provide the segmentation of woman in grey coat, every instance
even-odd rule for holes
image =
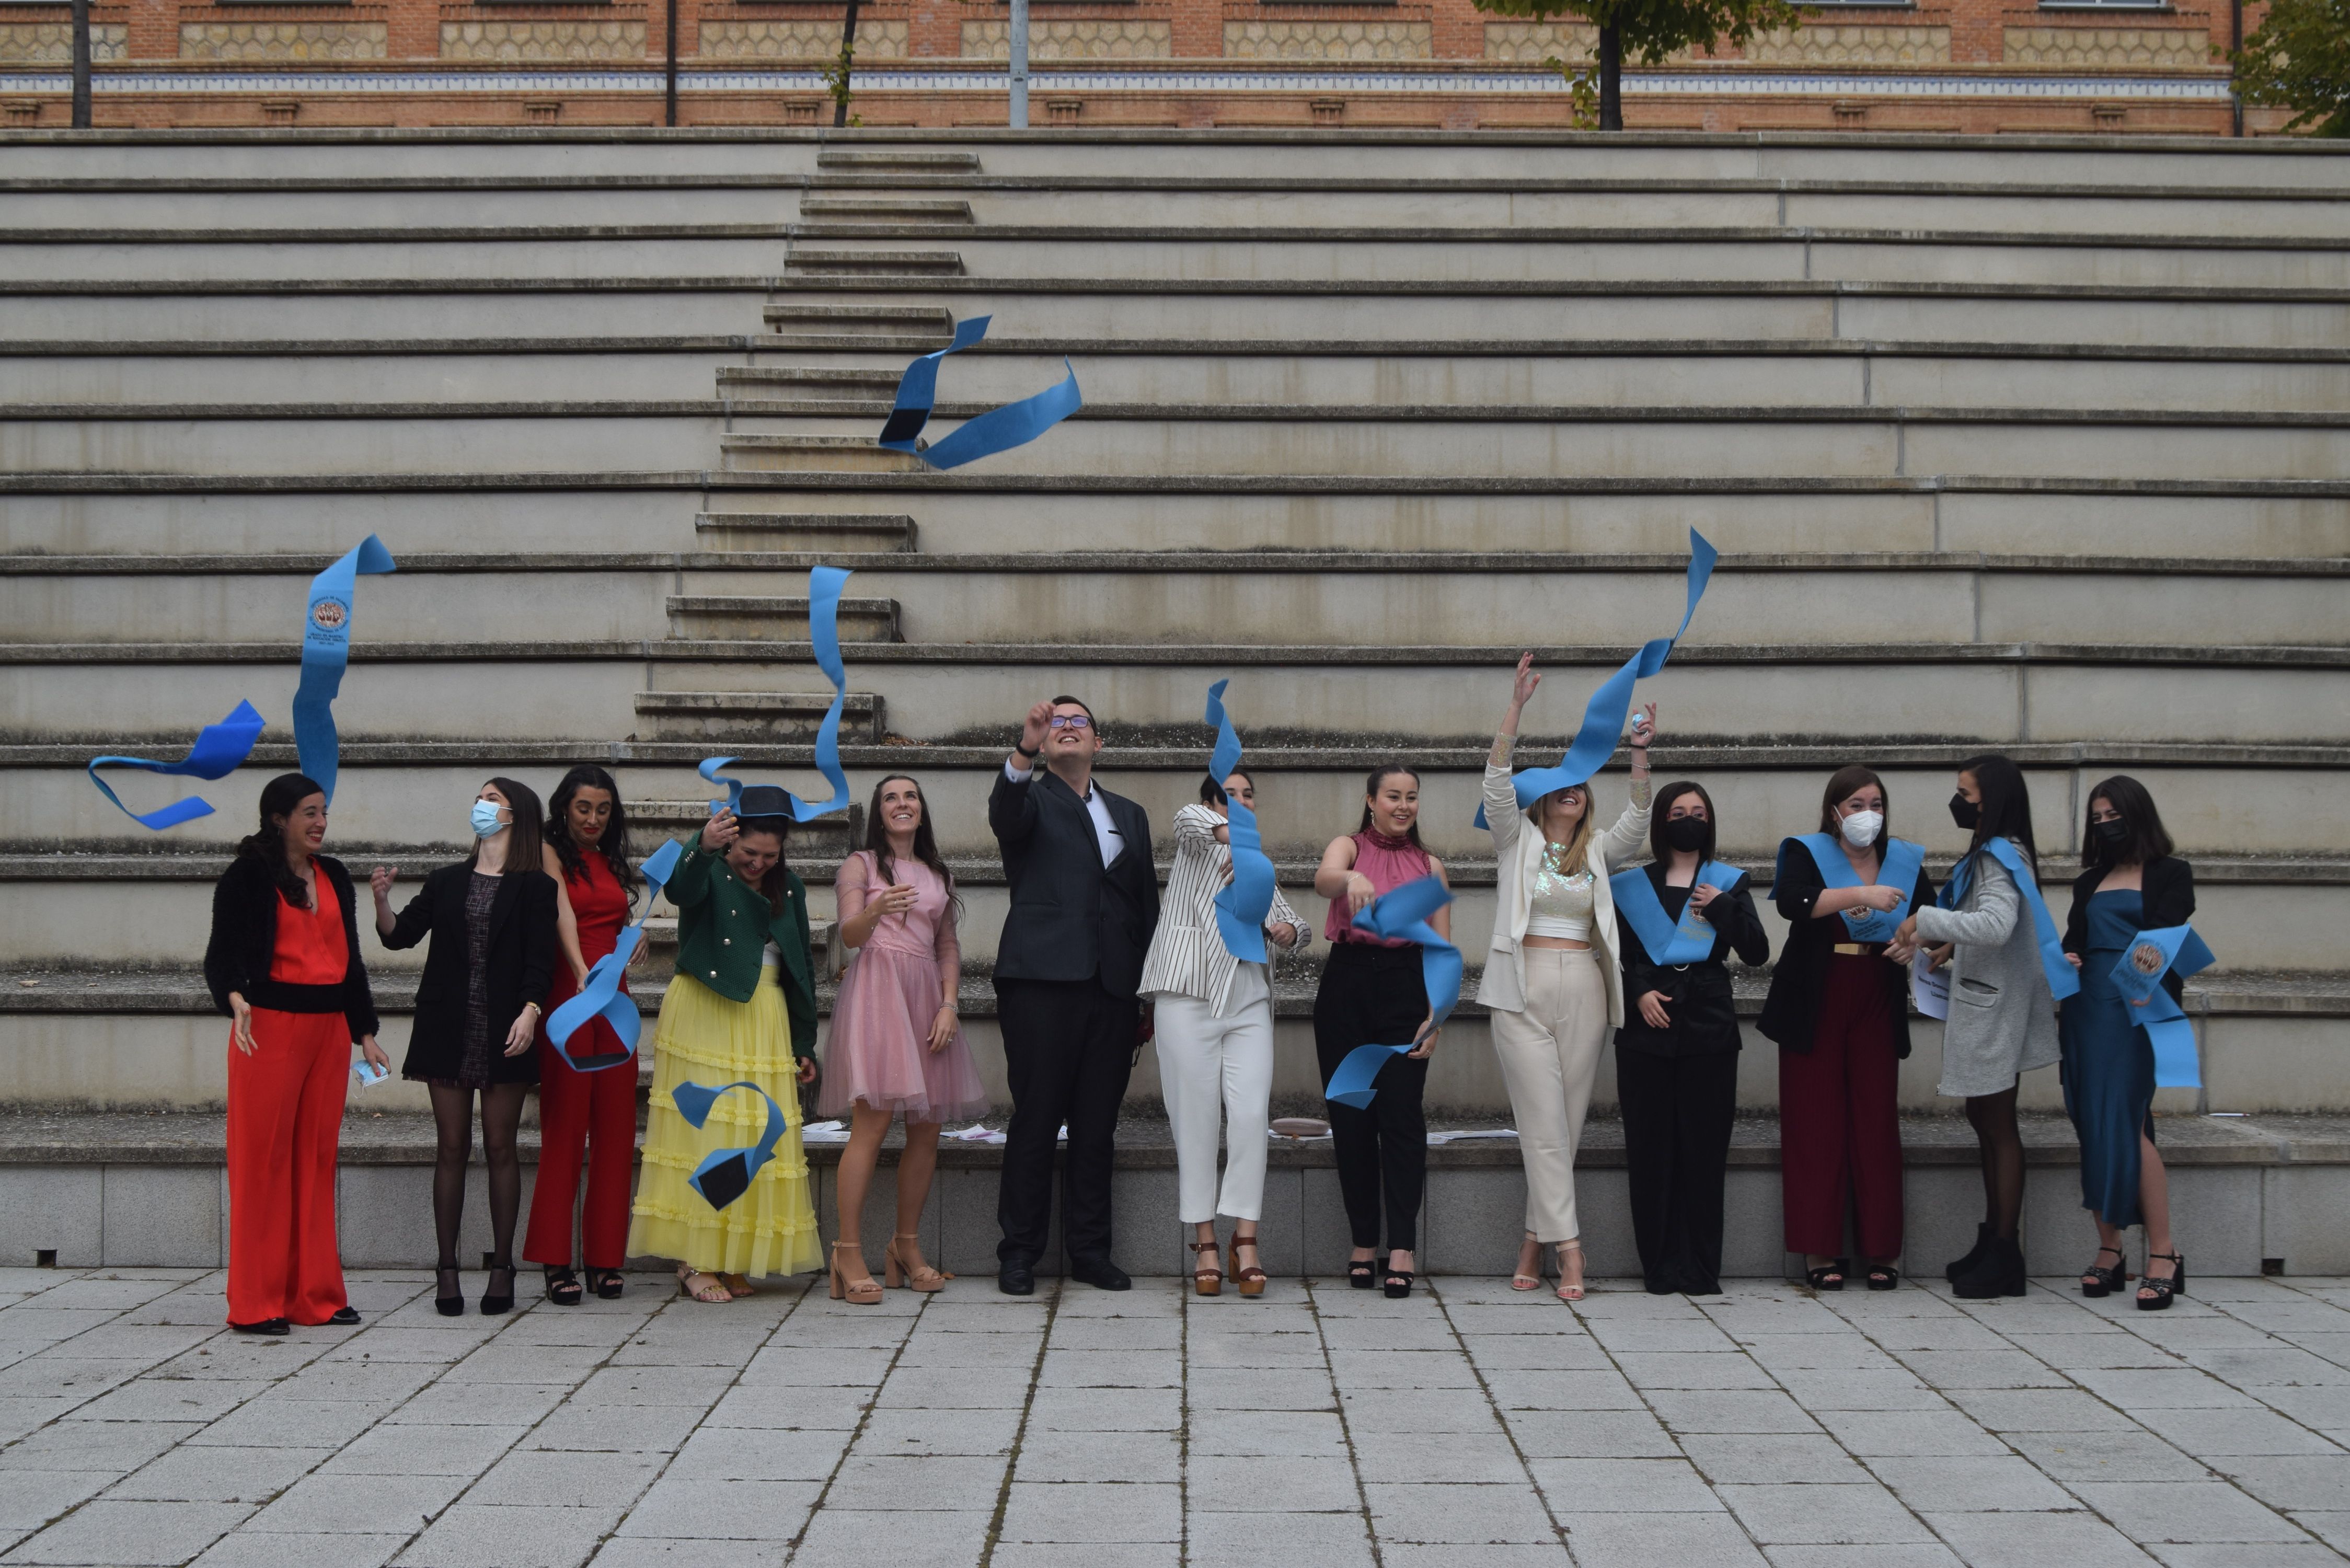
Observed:
[[[1957,1295],[1972,1299],[2025,1293],[2025,1272],[2018,1235],[2024,1181],[2023,1152],[2016,1114],[2020,1074],[2056,1064],[2060,1055],[2054,997],[2043,956],[2043,927],[2053,940],[2055,929],[2039,896],[2028,791],[2018,766],[2003,756],[1982,756],[1963,764],[1950,805],[1953,817],[1973,838],[1942,895],[1955,906],[1919,908],[1902,925],[1890,950],[1904,959],[1922,945],[1951,971],[1939,1094],[1963,1098],[1980,1145],[1986,1208],[1974,1249],[1946,1271]],[[2021,879],[2004,861],[2012,858],[2028,873]]]

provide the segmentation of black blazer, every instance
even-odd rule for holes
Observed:
[[[1617,904],[1627,1019],[1615,1038],[1619,1048],[1675,1056],[1715,1054],[1742,1048],[1731,981],[1725,961],[1733,950],[1748,966],[1760,966],[1770,959],[1767,936],[1751,899],[1752,877],[1746,877],[1708,906],[1705,915],[1717,935],[1708,957],[1687,966],[1657,965]],[[1642,868],[1669,919],[1679,920],[1691,889],[1666,887],[1667,865],[1653,861]],[[1664,994],[1671,1026],[1662,1031],[1650,1027],[1638,1013],[1638,998],[1651,990]]]
[[[1841,915],[1814,919],[1812,911],[1826,886],[1808,848],[1792,839],[1782,848],[1786,875],[1773,888],[1773,903],[1793,929],[1774,969],[1759,1026],[1761,1033],[1786,1050],[1807,1054],[1812,1048],[1825,975],[1834,945],[1850,940]],[[1901,985],[1887,987],[1898,1057],[1905,1059],[1910,1054],[1907,977]],[[1931,905],[1936,892],[1931,879],[1921,867],[1910,896],[1910,912]]]
[[[2162,857],[2145,864],[2141,873],[2144,910],[2140,929],[2161,929],[2190,922],[2196,905],[2190,863],[2181,857]],[[2087,904],[2108,872],[2106,867],[2085,869],[2072,886],[2072,901],[2062,945],[2066,952],[2080,956],[2086,952]],[[2176,1002],[2183,998],[2183,982],[2175,972],[2164,974],[2161,983]]]
[[[1105,869],[1092,817],[1083,799],[1041,765],[1028,783],[1015,783],[999,767],[989,805],[989,823],[998,840],[1011,892],[993,973],[999,978],[1069,982],[1096,979],[1111,996],[1135,997],[1159,917],[1159,893],[1148,816],[1139,805],[1094,784],[1125,845],[1112,864]]]
[[[471,859],[428,873],[421,890],[398,915],[393,931],[382,938],[385,948],[400,951],[432,938],[419,990],[402,1076],[419,1080],[454,1080],[462,1068],[471,971],[464,904],[473,863]],[[556,899],[555,880],[541,870],[504,873],[493,906],[487,950],[492,1083],[535,1082],[538,1074],[535,1049],[509,1058],[504,1054],[505,1035],[526,1002],[545,1003],[556,952]]]
[[[359,940],[356,898],[348,870],[338,859],[315,855],[311,862],[340,904],[348,961],[345,977],[339,986],[286,984],[271,979],[280,895],[271,868],[258,856],[239,854],[216,883],[204,968],[206,981],[218,1012],[231,1016],[230,992],[239,993],[254,1007],[296,1013],[344,1013],[354,1043],[380,1031]]]

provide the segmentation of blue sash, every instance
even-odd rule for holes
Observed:
[[[704,1158],[687,1181],[713,1209],[723,1210],[746,1191],[758,1172],[770,1161],[789,1123],[787,1113],[759,1085],[744,1080],[713,1087],[683,1080],[671,1090],[674,1107],[690,1127],[699,1129],[703,1127],[717,1098],[733,1089],[747,1089],[760,1096],[767,1114],[762,1137],[754,1146],[718,1150]]]
[[[681,841],[668,841],[645,859],[639,868],[648,885],[644,916],[622,931],[613,950],[596,961],[577,991],[549,1015],[545,1023],[550,1042],[575,1070],[582,1073],[604,1069],[632,1059],[641,1033],[641,1017],[636,1002],[620,991],[628,966],[643,940],[652,908],[683,852]],[[606,1016],[620,1045],[619,1053],[588,1056],[572,1055],[567,1047],[570,1039],[590,1018]]]
[[[2113,980],[2133,1019],[2145,1030],[2153,1051],[2158,1087],[2200,1087],[2199,1064],[2191,1024],[2178,1005],[2160,983],[2166,974],[2176,971],[2184,981],[2217,961],[2210,949],[2188,925],[2141,931],[2112,970]]]
[[[2063,952],[2060,931],[2042,896],[2034,872],[2020,848],[2011,839],[1994,836],[1982,846],[1981,853],[1987,853],[2010,872],[2033,919],[2041,961],[2054,997],[2060,1001],[2078,993],[2079,976]],[[1974,857],[1971,854],[1960,861],[1936,900],[1942,909],[1956,909],[1972,882]]]
[[[1264,928],[1276,891],[1276,867],[1262,848],[1261,832],[1253,810],[1236,797],[1227,801],[1227,836],[1233,877],[1212,899],[1220,934],[1228,950],[1239,961],[1268,962]],[[1229,680],[1220,680],[1209,689],[1205,722],[1219,732],[1209,766],[1210,774],[1220,783],[1239,768],[1243,749],[1222,700]]]
[[[1431,875],[1389,890],[1353,918],[1352,925],[1384,938],[1409,940],[1421,945],[1424,989],[1431,1007],[1431,1027],[1441,1027],[1458,1002],[1465,969],[1461,952],[1429,924],[1429,917],[1454,899],[1439,877]],[[1326,1087],[1325,1100],[1366,1109],[1375,1096],[1377,1074],[1392,1059],[1415,1048],[1416,1041],[1396,1044],[1367,1044],[1355,1048],[1337,1065]]]
[[[1686,908],[1678,926],[1669,919],[1660,898],[1644,867],[1619,872],[1609,879],[1615,904],[1656,965],[1683,967],[1710,958],[1719,932],[1696,910]],[[1700,866],[1692,886],[1711,884],[1724,896],[1731,894],[1746,873],[1716,861]]]
[[[1845,910],[1841,917],[1854,941],[1878,943],[1889,941],[1906,917],[1924,856],[1921,845],[1891,837],[1883,849],[1878,885],[1892,887],[1901,899],[1891,911],[1857,909]],[[1786,875],[1786,843],[1800,843],[1810,850],[1825,886],[1833,890],[1864,886],[1837,836],[1815,832],[1783,841],[1773,878],[1783,882]]]
[[[819,726],[815,743],[815,765],[834,791],[830,801],[813,803],[787,791],[793,822],[804,823],[849,808],[852,803],[839,754],[838,733],[845,705],[846,678],[837,624],[843,587],[854,570],[819,565],[811,568],[809,583],[811,644],[816,661],[833,685],[835,695]],[[696,770],[706,781],[727,788],[726,800],[711,802],[712,812],[737,809],[745,783],[720,772],[738,759],[729,756],[703,759]]]

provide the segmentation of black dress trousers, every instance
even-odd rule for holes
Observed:
[[[1111,1247],[1112,1170],[1116,1126],[1137,1052],[1140,1015],[1137,998],[1112,996],[1096,979],[1071,982],[999,978],[994,982],[1014,1110],[1007,1127],[999,1191],[1000,1261],[1044,1262],[1052,1207],[1052,1178],[1059,1127],[1067,1125],[1068,1140],[1061,1186],[1065,1254],[1072,1260],[1108,1262]]]
[[[1386,1249],[1416,1251],[1416,1220],[1424,1199],[1427,1155],[1423,1097],[1429,1062],[1399,1056],[1381,1066],[1372,1104],[1365,1109],[1326,1101],[1341,1189],[1355,1248],[1379,1248],[1384,1214]],[[1341,941],[1331,948],[1315,1000],[1314,1020],[1318,1064],[1325,1086],[1345,1057],[1358,1045],[1409,1043],[1429,1012],[1420,947],[1390,948]]]
[[[1722,1249],[1726,1158],[1734,1119],[1739,1053],[1734,1049],[1684,1055],[1641,1050],[1618,1044],[1617,1054],[1619,1098],[1626,1142],[1631,1215],[1647,1290],[1652,1293],[1718,1294]]]

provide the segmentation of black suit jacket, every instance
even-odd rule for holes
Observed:
[[[1773,903],[1792,929],[1774,968],[1758,1030],[1783,1049],[1807,1054],[1813,1047],[1825,976],[1834,946],[1851,940],[1840,914],[1814,919],[1813,911],[1826,885],[1808,847],[1791,840],[1792,852],[1783,854],[1786,877],[1773,886]],[[1910,1054],[1908,990],[1905,972],[1899,984],[1887,984],[1887,1002],[1898,1056],[1906,1059]],[[1934,884],[1921,866],[1910,896],[1909,912],[1934,904]]]
[[[1104,867],[1094,823],[1083,798],[1041,765],[1027,783],[1015,783],[999,768],[989,806],[990,825],[998,840],[1010,889],[1010,903],[993,973],[1000,979],[1072,982],[1096,979],[1113,997],[1135,997],[1159,916],[1159,893],[1148,816],[1137,804],[1102,789],[1097,779],[1092,787],[1106,805],[1124,846],[1111,866]]]
[[[2162,929],[2190,922],[2196,905],[2190,862],[2176,856],[2159,857],[2144,865],[2141,875],[2144,912],[2139,929]],[[2102,867],[2085,870],[2073,885],[2072,900],[2062,946],[2065,951],[2078,956],[2086,953],[2087,904],[2108,872]],[[2183,982],[2175,972],[2164,975],[2161,983],[2176,1002],[2183,996]]]
[[[379,1023],[359,945],[355,893],[349,875],[338,858],[313,856],[312,866],[340,904],[348,954],[347,974],[339,986],[288,984],[272,979],[280,896],[271,867],[257,856],[239,854],[215,886],[211,932],[203,964],[207,984],[217,1010],[226,1016],[234,1013],[227,998],[235,992],[253,1007],[303,1013],[340,1012],[346,1016],[353,1043],[379,1032]]]
[[[424,971],[417,992],[411,1042],[401,1071],[406,1078],[454,1080],[462,1066],[472,963],[464,909],[473,863],[470,860],[430,872],[419,892],[399,914],[393,931],[382,939],[385,948],[403,950],[431,938]],[[526,1002],[545,1003],[557,949],[556,883],[544,872],[536,869],[502,875],[493,908],[486,951],[492,1083],[535,1082],[537,1076],[536,1051],[504,1056],[505,1035]]]

